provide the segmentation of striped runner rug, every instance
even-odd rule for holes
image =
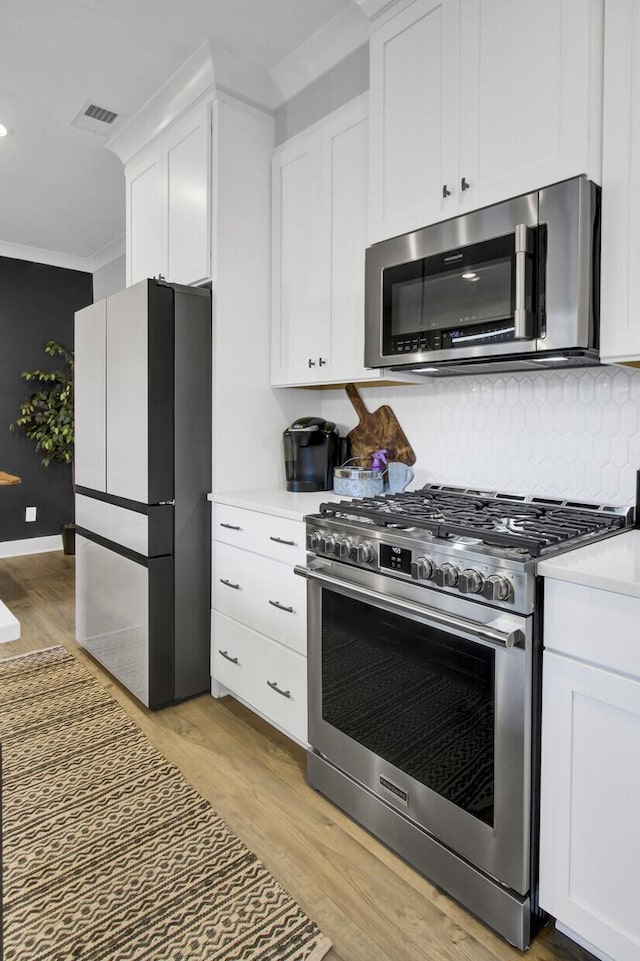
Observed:
[[[62,646],[0,661],[0,740],[3,763],[4,961],[260,961],[319,961],[332,946],[251,851],[222,822],[173,765],[167,762],[98,682]]]

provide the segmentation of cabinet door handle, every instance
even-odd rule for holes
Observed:
[[[240,586],[239,584],[235,584],[226,579],[220,578],[220,582],[226,586],[236,590],[240,590]]]
[[[294,613],[294,608],[285,606],[279,602],[268,599],[268,604],[280,610],[290,613]]]
[[[274,691],[284,697],[291,699],[291,692],[282,690],[277,686],[277,682],[273,682],[267,681],[267,685]]]
[[[308,367],[311,368],[316,366],[315,361],[312,360],[312,358],[309,358],[308,361]]]
[[[468,190],[471,186],[464,176],[461,179],[461,190],[464,191]]]
[[[321,367],[327,365],[328,361],[327,360],[320,357],[319,360],[319,366]]]
[[[270,540],[277,543],[288,546],[295,546],[295,541],[290,540],[286,540],[276,536],[270,536]]]
[[[240,526],[234,525],[227,523],[220,522],[220,526],[227,529],[239,531],[242,529]]]
[[[442,189],[442,195],[443,199],[445,199],[451,195],[451,192],[448,187],[447,184],[443,184]]]
[[[228,652],[223,650],[219,649],[219,654],[230,662],[234,664],[239,664],[239,659],[228,654]]]

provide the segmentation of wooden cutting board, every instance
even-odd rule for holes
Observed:
[[[416,457],[392,409],[387,405],[382,406],[372,413],[368,411],[354,384],[346,384],[345,389],[359,417],[359,423],[347,436],[350,446],[350,456],[367,459],[375,450],[385,448],[394,450],[396,454],[388,459],[402,462],[410,466],[415,463]],[[368,466],[363,463],[357,466]]]

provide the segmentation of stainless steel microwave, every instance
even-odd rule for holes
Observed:
[[[516,198],[376,244],[366,250],[365,321],[365,365],[436,375],[598,364],[600,229],[600,188],[582,176]]]

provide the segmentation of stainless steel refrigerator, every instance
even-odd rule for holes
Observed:
[[[211,292],[147,279],[75,314],[76,629],[77,641],[144,704],[155,709],[210,689],[210,506],[206,496],[211,488]]]

